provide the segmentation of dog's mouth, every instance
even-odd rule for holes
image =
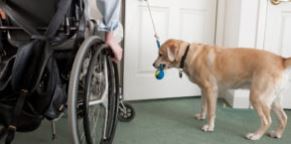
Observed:
[[[153,67],[156,69],[169,69],[173,67],[173,64],[167,60],[163,58],[159,57],[158,57],[153,64]]]
[[[166,69],[167,68],[166,64],[161,64],[157,67],[160,69]]]
[[[165,70],[170,69],[172,67],[168,64],[159,64],[155,66],[156,69],[160,69]]]
[[[163,63],[155,62],[153,65],[154,68],[157,69],[166,69],[167,67],[167,65]]]

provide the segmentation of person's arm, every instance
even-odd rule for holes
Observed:
[[[102,15],[102,20],[98,22],[99,27],[97,28],[101,31],[114,31],[118,26],[120,15],[120,6],[121,0],[97,0],[97,6],[99,10]]]
[[[111,31],[109,32],[105,32],[105,40],[106,44],[108,44],[112,50],[114,54],[114,58],[116,62],[121,61],[123,54],[123,50],[119,43],[116,40],[113,36],[113,32]]]
[[[113,32],[118,26],[120,15],[120,5],[121,1],[119,0],[97,0],[97,5],[99,10],[102,15],[102,20],[98,22],[98,30],[100,31],[104,31],[105,33],[105,42],[112,48],[116,60],[119,61],[122,59],[122,48],[114,38],[113,36]]]

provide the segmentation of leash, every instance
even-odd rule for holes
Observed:
[[[159,50],[161,46],[160,44],[159,35],[158,37],[156,26],[153,18],[152,11],[150,7],[150,5],[149,0],[143,0],[146,2],[148,10],[150,15],[151,21],[153,28],[154,32],[154,36],[156,40],[156,43]],[[161,64],[157,70],[156,69],[155,75],[156,79],[160,80],[164,78],[165,73],[164,72],[164,68]]]

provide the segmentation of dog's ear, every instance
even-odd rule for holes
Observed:
[[[174,45],[170,45],[167,49],[167,51],[168,59],[172,62],[176,60],[177,50],[177,46],[173,44]]]

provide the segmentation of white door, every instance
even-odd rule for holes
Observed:
[[[269,1],[267,11],[266,23],[266,27],[264,44],[264,48],[267,50],[283,56],[286,57],[291,57],[291,2],[281,2],[280,4],[276,5],[272,4],[270,0]],[[291,73],[289,73],[290,78],[289,79],[289,83],[287,87],[288,87],[286,91],[284,91],[283,104],[285,108],[291,108]],[[277,0],[272,0],[275,1]]]
[[[155,70],[152,65],[158,54],[158,48],[156,47],[152,25],[150,19],[149,13],[144,0],[125,0],[125,55],[124,59],[125,64],[124,69],[124,95],[126,100],[154,99],[159,98],[178,97],[200,95],[200,91],[197,86],[189,82],[185,75],[182,79],[178,78],[178,70],[167,70],[164,80],[155,80],[154,73]],[[214,43],[216,19],[216,0],[150,0],[150,3],[153,15],[161,42],[163,42],[169,38],[176,38],[185,40],[191,42],[199,42]]]

